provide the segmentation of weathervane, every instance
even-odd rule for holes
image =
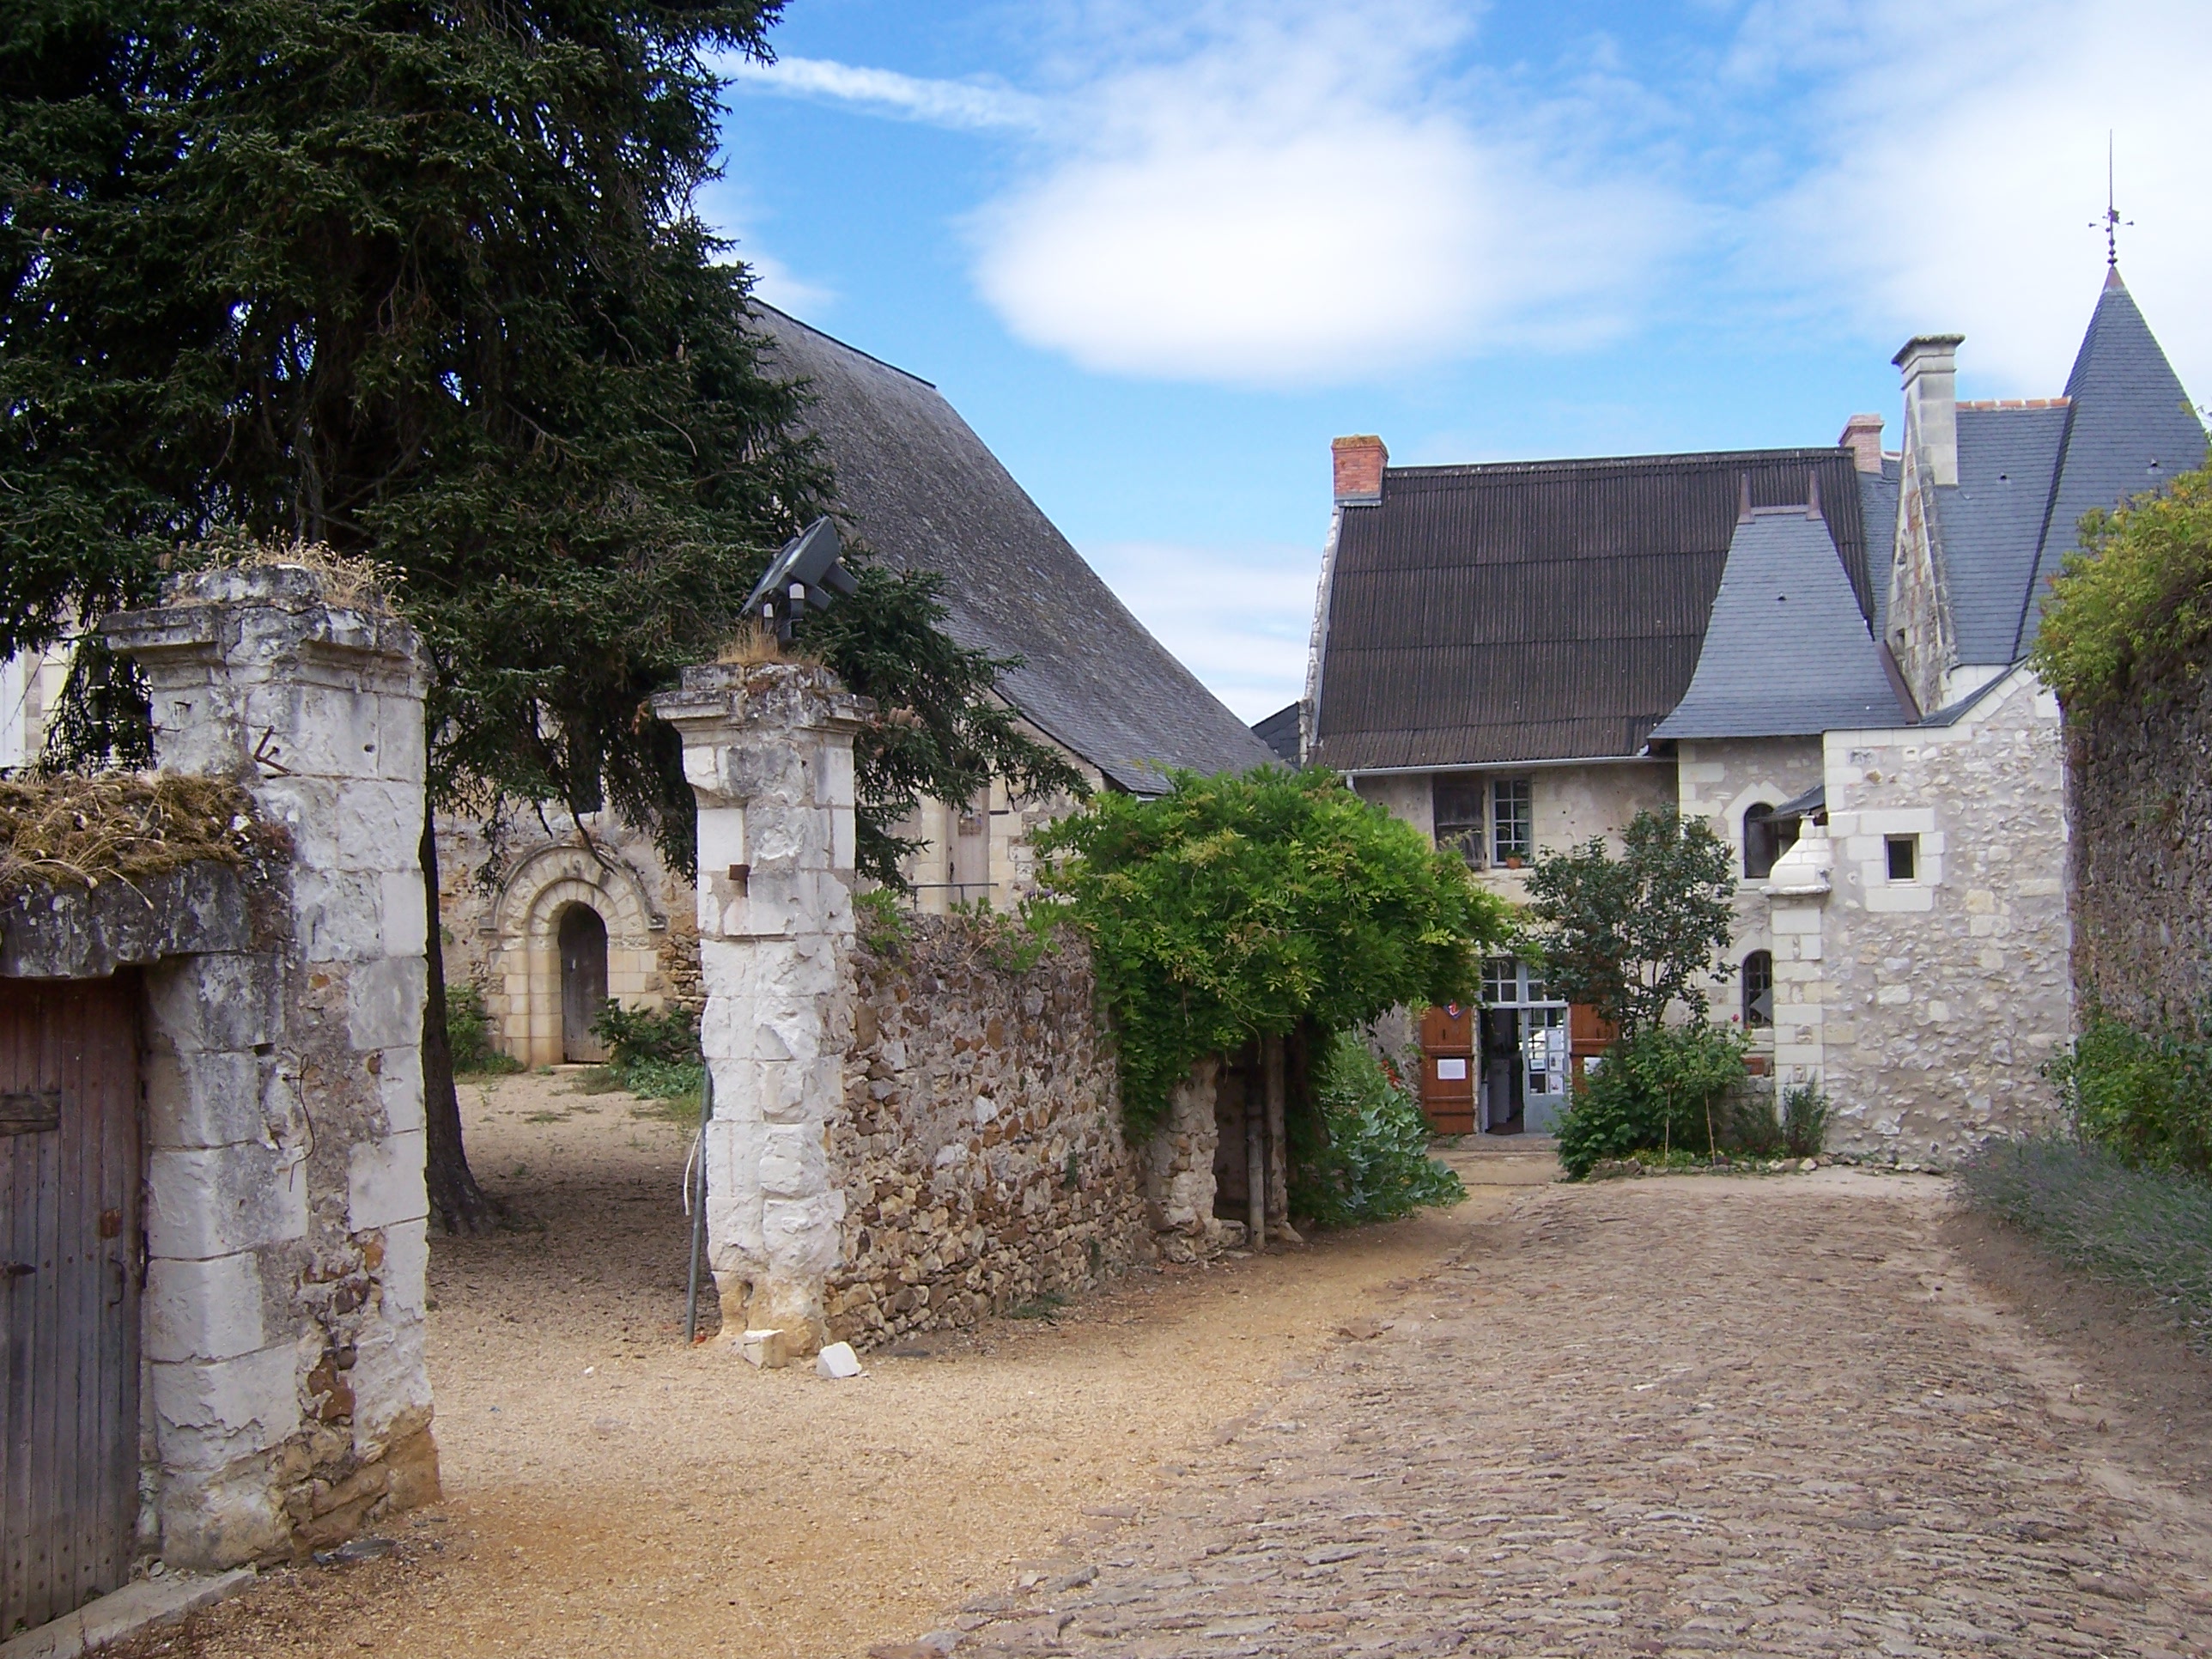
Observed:
[[[2108,250],[2108,268],[2117,270],[2117,230],[2123,226],[2133,226],[2133,221],[2122,219],[2117,210],[2114,165],[2114,141],[2112,130],[2108,130],[2108,206],[2100,221],[2091,222],[2091,228],[2102,228],[2106,235]]]

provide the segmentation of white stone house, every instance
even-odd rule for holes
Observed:
[[[2057,706],[2024,665],[2042,594],[2089,508],[2113,506],[2204,461],[2204,430],[2116,271],[2108,279],[2063,397],[1990,404],[1957,401],[1954,335],[1917,337],[1898,355],[1905,402],[1902,451],[1884,454],[1880,416],[1853,416],[1835,449],[1394,470],[1376,439],[1339,440],[1336,497],[1302,715],[1304,753],[1468,857],[1509,897],[1525,890],[1516,863],[1622,828],[1640,806],[1671,807],[1710,821],[1739,860],[1735,977],[1716,1009],[1749,1028],[1755,1069],[1826,1089],[1837,1110],[1832,1145],[1863,1155],[1939,1164],[1992,1129],[2027,1127],[2051,1105],[2037,1067],[2070,1032],[2063,775]],[[1525,969],[1498,965],[1482,1052],[1486,1127],[1542,1127],[1565,1098],[1559,1004],[1533,994]]]

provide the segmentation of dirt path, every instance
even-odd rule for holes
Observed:
[[[463,1096],[473,1164],[489,1188],[540,1226],[487,1241],[437,1241],[433,1250],[430,1353],[447,1504],[392,1528],[397,1553],[349,1566],[277,1571],[246,1596],[133,1648],[133,1654],[561,1656],[672,1651],[768,1657],[854,1653],[1007,1584],[1029,1557],[1050,1555],[1107,1511],[1146,1504],[1175,1468],[1211,1451],[1218,1424],[1256,1410],[1290,1378],[1310,1375],[1346,1320],[1382,1313],[1464,1241],[1467,1216],[1502,1210],[1513,1189],[1488,1188],[1462,1212],[1375,1229],[1290,1255],[1240,1260],[1200,1273],[1136,1275],[1048,1322],[997,1322],[973,1338],[933,1340],[928,1358],[872,1357],[866,1379],[831,1385],[806,1372],[757,1373],[717,1342],[686,1352],[680,1340],[687,1233],[676,1205],[684,1133],[623,1095],[580,1096],[568,1076],[514,1079]],[[1510,1181],[1549,1178],[1542,1148],[1486,1166]]]
[[[1833,1172],[1781,1180],[1668,1179],[1544,1191],[1473,1231],[1463,1256],[1401,1302],[1388,1332],[1337,1351],[1310,1381],[1288,1388],[1121,1534],[1054,1562],[1027,1593],[978,1600],[957,1623],[962,1659],[1001,1651],[1163,1656],[1193,1653],[1767,1654],[2203,1653],[2212,1627],[2212,1541],[2197,1483],[2207,1453],[2121,1417],[2124,1402],[1962,1267],[1940,1182]]]
[[[836,1385],[800,1372],[756,1374],[718,1345],[686,1352],[678,1340],[685,1232],[672,1203],[683,1135],[621,1097],[576,1097],[568,1079],[523,1079],[470,1103],[477,1168],[544,1229],[437,1248],[431,1348],[449,1502],[394,1528],[395,1553],[349,1566],[289,1571],[136,1655],[831,1655],[1264,1653],[2201,1653],[2212,1623],[2212,1540],[2205,1528],[2212,1419],[2185,1356],[2148,1394],[2116,1386],[2126,1358],[2068,1348],[2108,1334],[2039,1294],[2035,1265],[1962,1236],[1938,1182],[1849,1174],[1552,1186],[1547,1147],[1492,1143],[1454,1154],[1477,1187],[1461,1211],[1200,1273],[1135,1276],[1051,1324],[1003,1322]]]

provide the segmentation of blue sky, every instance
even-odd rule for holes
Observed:
[[[726,172],[702,206],[759,270],[763,297],[937,384],[1127,603],[1240,714],[1253,720],[1297,696],[1328,504],[1328,440],[1377,431],[1399,464],[1832,442],[1854,410],[1897,415],[1893,351],[1913,331],[1960,331],[1962,397],[2057,392],[2102,279],[2106,131],[2118,152],[2123,270],[2194,396],[2212,399],[2212,199],[2202,184],[2202,103],[2212,80],[2212,7],[2199,0],[1572,0],[1483,5],[1435,0],[790,0],[773,68],[737,69],[724,127]]]

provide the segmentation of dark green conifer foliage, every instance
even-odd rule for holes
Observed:
[[[769,553],[831,499],[828,471],[798,431],[805,391],[763,374],[744,323],[747,274],[693,213],[693,191],[710,174],[718,117],[713,55],[764,54],[781,0],[15,0],[0,38],[0,654],[51,643],[75,617],[151,601],[167,561],[216,534],[316,541],[390,565],[431,659],[432,797],[497,815],[514,803],[611,804],[688,864],[693,812],[674,734],[651,717],[646,698],[726,640]],[[918,787],[951,796],[994,770],[1048,787],[1068,777],[988,699],[998,663],[945,640],[932,581],[878,569],[818,648],[860,690],[908,718],[862,743],[864,842],[878,871],[897,851],[886,827]],[[449,1226],[481,1228],[490,1214],[465,1165],[445,1051],[441,979],[435,951],[427,1031],[433,1205]],[[82,757],[143,754],[143,705],[85,659],[62,728]]]

